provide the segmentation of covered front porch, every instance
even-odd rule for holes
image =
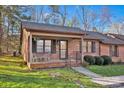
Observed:
[[[51,35],[49,36],[37,34],[32,33],[31,35],[30,33],[29,40],[29,57],[28,66],[31,68],[46,68],[57,67],[74,66],[79,66],[81,64],[82,60],[82,50],[81,48],[83,40],[81,37],[75,37],[67,35],[63,36],[55,36],[57,35],[53,36]]]

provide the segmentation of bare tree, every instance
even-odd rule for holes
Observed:
[[[105,28],[107,28],[111,23],[111,11],[110,11],[108,6],[102,6],[101,11],[101,13],[99,19],[100,19],[99,24],[99,31],[103,32]]]
[[[96,12],[93,11],[90,6],[78,6],[78,15],[82,23],[82,26],[85,31],[88,31],[93,30],[94,26],[96,29],[96,21],[98,16],[97,16]]]
[[[68,20],[67,26],[72,27],[79,27],[80,23],[77,17],[76,16],[75,14],[71,19],[72,20]]]
[[[48,6],[50,7],[52,11],[51,16],[53,16],[55,19],[55,21],[57,16],[59,18],[57,19],[60,23],[61,19],[62,21],[60,25],[65,26],[66,24],[67,10],[67,6],[63,6],[63,11],[60,9],[61,7],[57,5],[50,5],[52,6]],[[60,17],[61,17],[61,18],[60,19]]]

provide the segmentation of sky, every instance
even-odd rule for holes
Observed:
[[[124,16],[124,5],[108,5],[109,9],[110,10],[112,15],[118,19],[119,18]],[[68,13],[69,11],[68,17],[70,17],[78,11],[78,6],[79,5],[67,5],[68,9],[67,7]],[[100,10],[102,6],[103,5],[90,5],[87,7],[91,7],[94,12],[99,13],[102,11]],[[49,11],[47,7],[46,5],[45,7],[45,11],[46,11],[50,12]],[[40,9],[40,6],[36,6],[34,7],[39,7]],[[64,6],[59,5],[62,7]],[[75,8],[76,6],[77,8]]]
[[[124,16],[124,5],[108,5],[110,11],[110,10],[112,15],[114,15],[116,18],[119,18]],[[78,8],[75,9],[74,7],[78,7],[78,5],[68,5],[67,7],[68,7],[68,12],[69,12],[69,15],[68,16],[72,16],[75,13],[77,12]],[[101,10],[100,9],[102,7],[102,5],[92,5],[91,6],[89,5],[88,7],[91,7],[93,11],[94,10],[94,12],[96,12],[99,13]],[[40,7],[40,6],[36,6],[36,7]],[[46,11],[48,11],[46,7]],[[47,6],[46,6],[47,7]],[[62,7],[62,6],[61,7]]]
[[[111,18],[112,22],[119,22],[121,18],[122,19],[123,19],[124,22],[124,5],[107,5],[109,6],[106,5],[108,8],[110,12],[110,14],[113,16]],[[79,22],[82,22],[80,18],[81,14],[81,12],[79,10],[79,6],[77,5],[67,5],[68,16],[66,17],[69,19],[71,19],[71,17],[74,17],[72,16],[76,14],[78,19],[81,21]],[[98,14],[102,13],[101,12],[101,8],[104,6],[100,5],[89,5],[85,7],[90,7],[91,10]],[[45,13],[49,13],[50,11],[50,10],[47,5],[45,6],[43,7],[45,7],[44,12]],[[41,6],[34,6],[39,9],[40,9]],[[63,8],[63,7],[64,6],[60,5],[62,11]],[[79,27],[81,27],[80,25]]]

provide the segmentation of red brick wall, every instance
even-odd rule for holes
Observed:
[[[79,53],[80,49],[80,41],[82,40],[78,39],[71,39],[69,40],[68,41],[68,56],[70,57],[71,56],[76,57],[76,51],[78,51]]]
[[[109,45],[104,44],[100,44],[100,55],[108,55],[109,57]]]
[[[72,66],[78,66],[82,63],[78,61],[79,62],[74,62],[76,61],[72,62],[54,62],[48,63],[49,62],[44,63],[46,62],[42,63],[44,62],[39,63],[41,62],[37,63],[28,63],[28,67],[31,69],[36,69],[40,68],[41,69],[48,68],[59,67]]]
[[[113,57],[113,61],[115,62],[119,62],[120,61],[124,62],[124,45],[119,45],[121,46],[118,46],[119,57]]]
[[[119,52],[119,56],[121,57],[124,57],[124,46],[119,46],[119,50],[118,48]]]
[[[119,55],[118,57],[112,57],[112,61],[115,62],[119,62],[120,61],[124,62],[124,46],[119,45],[118,47],[118,51]],[[109,49],[109,45],[101,44],[100,45],[100,49],[101,47],[100,51],[101,49],[100,55],[106,55],[110,56]]]

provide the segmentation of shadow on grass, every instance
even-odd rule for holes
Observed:
[[[23,70],[23,69],[10,68],[1,68],[1,70],[5,70],[13,72],[26,73],[31,72],[33,72],[28,69]]]
[[[7,62],[19,64],[17,63],[23,63],[23,61],[11,60],[4,60],[0,59],[0,62],[4,62],[8,63]]]
[[[24,62],[15,62],[11,61],[13,62],[7,61],[1,61],[0,59],[0,65],[3,66],[17,66],[22,67],[26,66],[26,63]]]

